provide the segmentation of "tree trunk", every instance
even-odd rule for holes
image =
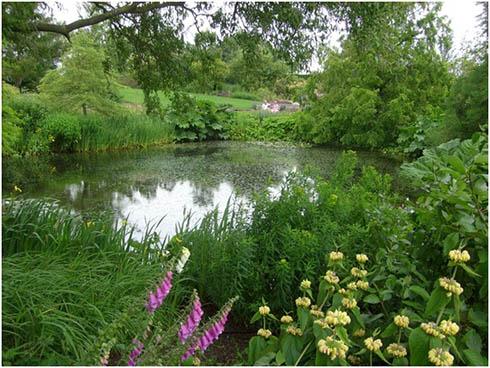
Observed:
[[[85,103],[83,104],[82,105],[83,115],[87,115],[87,108]]]

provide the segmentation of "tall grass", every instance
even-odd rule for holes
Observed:
[[[80,117],[81,133],[81,138],[76,147],[76,150],[84,152],[135,147],[145,147],[158,144],[171,143],[174,139],[174,129],[172,125],[158,118],[148,116],[144,114],[130,114],[122,116],[102,117],[95,116]]]
[[[2,290],[3,364],[26,365],[59,365],[92,364],[98,353],[96,344],[100,332],[113,326],[113,335],[119,344],[128,344],[138,331],[144,312],[143,305],[147,290],[163,272],[166,259],[162,253],[163,243],[152,234],[148,234],[140,241],[131,240],[132,228],[126,226],[114,227],[112,221],[102,218],[87,220],[67,212],[53,204],[35,201],[23,201],[6,204],[3,211],[3,265],[2,269],[3,285]],[[169,315],[177,313],[176,307],[187,292],[177,282],[170,298],[164,307]],[[121,325],[112,326],[112,322],[119,319],[134,305],[138,306]]]

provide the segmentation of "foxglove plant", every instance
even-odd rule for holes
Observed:
[[[229,312],[231,311],[232,306],[239,297],[234,297],[227,302],[217,314],[215,319],[211,320],[206,326],[202,334],[197,340],[197,342],[193,342],[185,353],[181,357],[181,361],[185,361],[195,353],[198,349],[203,352],[215,341],[217,340],[224,330],[226,323],[228,319]]]
[[[183,344],[190,337],[198,326],[203,315],[203,312],[201,307],[201,303],[196,291],[194,289],[193,298],[192,309],[185,323],[182,324],[178,334],[179,339]]]
[[[143,350],[144,346],[144,344],[138,340],[137,339],[133,339],[133,344],[135,344],[136,345],[134,349],[131,351],[128,362],[128,366],[136,366],[137,359],[141,354]]]
[[[184,267],[190,256],[190,252],[188,248],[184,247],[182,247],[181,255],[179,261],[178,259],[177,263],[175,267],[175,271],[178,273],[180,273],[182,272]]]
[[[155,293],[154,292],[150,292],[147,304],[146,305],[147,311],[151,314],[155,312],[155,310],[159,308],[170,291],[172,285],[173,271],[168,271],[165,277],[162,281],[160,285],[157,289]]]

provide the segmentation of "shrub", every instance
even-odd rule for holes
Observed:
[[[223,106],[219,107],[214,103],[207,101],[197,101],[188,94],[180,93],[174,93],[170,98],[170,104],[165,114],[165,119],[175,127],[176,141],[191,141],[213,139],[223,139],[227,136],[224,130],[224,126],[232,116],[227,106]]]
[[[42,121],[42,131],[48,138],[52,151],[59,152],[73,152],[81,138],[81,130],[80,121],[77,116],[64,113],[50,114]]]

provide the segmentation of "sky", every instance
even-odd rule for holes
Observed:
[[[450,21],[450,24],[453,31],[453,53],[458,54],[465,42],[470,42],[478,35],[477,16],[481,12],[481,7],[477,5],[475,1],[461,0],[444,1],[441,13],[447,16]],[[65,2],[62,9],[53,6],[53,15],[56,20],[68,23],[72,22],[80,18],[81,6],[81,1]],[[318,70],[320,67],[315,59],[310,66],[311,70]],[[193,30],[188,32],[185,38],[190,42],[193,38]],[[334,45],[336,41],[332,41]]]

